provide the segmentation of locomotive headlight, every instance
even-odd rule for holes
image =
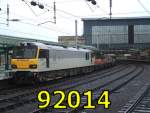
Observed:
[[[33,64],[29,66],[29,68],[34,69],[38,68],[37,67],[37,65],[35,64]]]
[[[17,69],[17,66],[13,64],[11,65],[12,69]]]

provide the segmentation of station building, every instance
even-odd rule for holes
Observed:
[[[141,17],[133,18],[129,17],[131,18],[111,18],[113,19],[105,18],[84,18],[82,19],[84,24],[84,32],[83,37],[85,37],[85,44],[94,46],[100,49],[119,49],[138,48],[150,48],[150,18],[146,17]]]
[[[75,45],[76,43],[76,37],[77,39],[77,43],[81,45],[85,45],[85,38],[81,36],[75,37],[77,36],[59,36],[58,38],[58,42],[63,44],[70,45]]]

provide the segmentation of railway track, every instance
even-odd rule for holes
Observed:
[[[120,113],[150,113],[150,82],[148,83],[146,83],[134,97],[134,98],[127,103],[120,111],[117,112]]]
[[[80,91],[81,95],[83,95],[83,92],[88,83],[92,84],[87,86],[89,86],[89,87],[86,87],[86,88],[90,89],[94,92],[93,101],[94,103],[97,99],[97,97],[99,93],[100,92],[104,89],[108,88],[111,92],[112,93],[122,87],[133,79],[138,76],[143,72],[143,68],[138,66],[130,65],[125,65],[125,66],[111,70],[111,68],[107,73],[107,70],[96,74],[96,73],[91,75],[93,75],[92,79],[90,76],[86,78],[85,77],[78,79],[73,80],[68,84],[67,82],[61,83],[60,82],[60,87],[58,84],[53,85],[56,87],[44,87],[39,89],[46,89],[50,91],[51,92],[57,88],[57,89],[64,90],[67,92],[70,90],[76,89]],[[82,108],[85,103],[81,103],[81,106],[77,109],[66,109],[65,111],[63,110],[57,110],[51,109],[53,105],[58,98],[54,98],[51,105],[46,109],[42,110],[38,109],[37,108],[38,103],[36,99],[37,89],[36,90],[27,92],[23,92],[22,94],[16,94],[16,96],[11,96],[7,98],[0,99],[0,112],[5,113],[20,113],[20,109],[22,112],[23,113],[35,113],[48,112],[52,113],[67,112],[78,112],[82,111]],[[96,86],[94,87],[90,87],[90,86]],[[83,99],[82,96],[81,99]],[[66,104],[65,101],[64,104]],[[100,74],[101,76],[98,75]],[[96,84],[99,83],[101,84]],[[108,79],[109,77],[109,81]]]
[[[116,91],[128,83],[136,77],[140,75],[144,70],[144,68],[142,67],[137,67],[132,70],[126,73],[121,76],[117,77],[117,78],[105,83],[105,84],[97,86],[98,87],[91,88],[93,93],[93,101],[91,102],[96,103],[98,100],[99,95],[98,94],[104,90],[102,89],[109,89],[110,93],[114,93],[112,92]],[[83,96],[83,91],[80,90],[82,96],[81,97],[81,103],[79,108],[77,109],[69,109],[71,108],[60,110],[56,109],[52,109],[53,107],[53,105],[49,106],[47,109],[37,110],[29,113],[46,113],[44,112],[53,113],[78,113],[82,111],[83,109],[83,105],[84,107],[87,103],[85,102],[85,98]],[[67,99],[65,103],[63,103],[63,105],[67,105]],[[78,88],[77,90],[79,90]]]
[[[113,78],[113,80],[109,80],[108,83],[102,83],[102,84],[95,87],[94,88],[86,87],[88,89],[92,89],[92,90],[95,94],[94,98],[92,99],[96,100],[97,96],[97,95],[100,90],[99,88],[101,87],[102,88],[109,87],[107,86],[111,87],[111,83],[112,83],[122,78],[124,78],[125,75],[129,75],[135,71],[136,69],[138,70],[140,69],[137,69],[137,67],[132,68],[131,70],[131,67],[129,67],[130,69],[128,69],[129,71],[128,73],[127,70],[124,70],[124,72],[122,72],[126,74],[123,74],[122,75],[116,78]],[[59,100],[57,98],[53,98],[52,105],[47,108],[48,109],[40,110],[36,108],[34,108],[34,110],[28,113],[36,113],[47,112],[47,111],[51,113],[57,113],[62,112],[60,113],[65,112],[79,112],[82,108],[82,106],[86,103],[81,103],[81,105],[79,109],[70,109],[60,110],[56,110],[52,109],[53,106],[55,102],[55,101]],[[75,89],[79,90],[79,91],[82,92],[86,89],[82,89],[82,91],[81,91],[81,87],[76,88],[78,87],[74,88]],[[118,88],[118,82],[116,85],[116,88]],[[101,80],[101,82],[106,80],[107,79],[103,80],[105,79]],[[112,74],[115,76],[115,75],[117,76],[116,74]],[[122,83],[124,84],[127,82]],[[117,73],[118,75],[120,74],[118,73]],[[132,78],[133,80],[133,75]],[[65,104],[67,103],[62,103]],[[67,90],[66,92],[68,92]],[[130,79],[131,81],[131,78]],[[113,93],[113,90],[112,91]],[[82,93],[81,94],[82,96]]]
[[[98,72],[93,72],[93,73],[90,74],[89,72],[89,75],[83,75],[81,76],[82,75],[72,76],[68,78],[66,78],[56,79],[55,81],[51,80],[53,81],[49,81],[45,83],[35,84],[35,86],[30,85],[26,86],[27,85],[22,86],[13,84],[10,84],[14,86],[8,86],[8,85],[5,87],[0,89],[1,93],[0,91],[0,95],[6,95],[4,96],[8,95],[13,94],[17,92],[17,93],[22,92],[30,91],[44,87],[44,88],[51,85],[56,85],[61,82],[67,81],[71,79],[72,80],[73,78],[73,82],[78,81],[82,79],[82,76],[84,79],[84,76],[88,77],[87,78],[91,76],[91,75],[92,74],[92,76],[95,76],[95,74],[93,74]],[[124,67],[130,65],[128,64],[124,65],[120,65],[110,68],[100,71],[99,74],[104,74],[110,72],[114,70],[115,72],[116,68],[118,70],[123,68],[124,70]],[[67,82],[66,84],[68,84]]]
[[[22,92],[22,88],[24,92],[25,91],[29,90],[27,91],[31,90],[29,91],[36,89],[43,87],[44,87],[55,84],[59,83],[63,81],[64,81],[68,80],[66,78],[62,78],[60,79],[56,79],[54,83],[54,81],[50,81],[43,83],[37,84],[36,83],[34,87],[30,85],[26,86],[27,85],[22,86],[24,85],[19,86],[21,85],[17,85],[13,84],[13,87],[11,83],[11,85],[4,86],[6,87],[0,88],[0,92],[1,90],[0,95],[5,95],[9,94],[7,95],[12,94],[17,92],[19,92],[17,93]],[[100,74],[104,74],[105,73],[113,71],[111,70],[120,69],[123,65],[124,67],[123,63],[122,65],[119,65],[112,68],[107,69],[107,68],[103,70]],[[78,76],[72,76],[68,79],[75,79],[80,76],[81,77],[80,75],[76,75]],[[81,75],[83,76],[87,76],[88,78],[88,76],[86,73],[85,75]],[[93,72],[93,74],[95,73],[97,72]],[[126,65],[128,65],[127,63]],[[79,80],[78,78],[77,80]],[[90,76],[90,73],[89,74]]]
[[[8,98],[8,97],[4,99],[1,99],[0,102],[1,106],[0,104],[1,108],[0,106],[0,112],[4,112],[2,113],[6,112],[9,113],[9,112],[11,113],[13,109],[14,110],[20,108],[20,110],[23,105],[24,107],[27,106],[32,107],[29,105],[34,104],[38,104],[36,102],[35,96],[32,96],[36,93],[38,92],[33,91],[35,92],[29,92],[27,93],[23,92],[23,94],[16,94],[16,96],[13,96]],[[122,67],[122,69],[112,70],[109,72],[106,71],[105,73],[105,71],[101,73],[101,76],[96,75],[94,76],[95,78],[88,77],[90,78],[87,82],[84,77],[83,81],[80,79],[82,81],[78,82],[80,81],[73,82],[70,84],[69,85],[67,84],[63,87],[59,88],[61,89],[68,90],[72,88],[74,88],[80,85],[87,84],[89,82],[93,81],[93,82],[99,78],[100,79],[107,77],[105,76],[109,76],[113,75],[113,74],[121,71],[128,67],[129,66],[124,66],[126,67]],[[34,105],[34,110],[36,106]],[[17,113],[17,110],[14,112]],[[26,112],[25,109],[24,111]],[[61,85],[62,87],[62,84]]]

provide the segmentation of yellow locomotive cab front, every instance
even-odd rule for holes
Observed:
[[[22,45],[17,47],[13,50],[13,53],[11,61],[11,65],[12,69],[10,73],[10,74],[16,82],[17,81],[22,81],[20,82],[28,81],[28,78],[34,79],[36,77],[38,68],[38,57],[37,59],[38,53],[38,47],[34,45],[30,44],[24,44],[26,45]]]
[[[36,69],[37,68],[38,60],[39,59],[12,59],[11,62],[12,69]]]

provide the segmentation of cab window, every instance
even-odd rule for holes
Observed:
[[[89,53],[86,53],[85,57],[87,61],[88,59],[89,61]]]
[[[49,65],[49,50],[41,49],[40,48],[39,55],[39,59],[42,58],[42,59],[46,59],[46,66],[48,69]]]
[[[49,54],[48,50],[41,49],[39,52],[39,58],[47,58],[49,56],[48,52]]]

